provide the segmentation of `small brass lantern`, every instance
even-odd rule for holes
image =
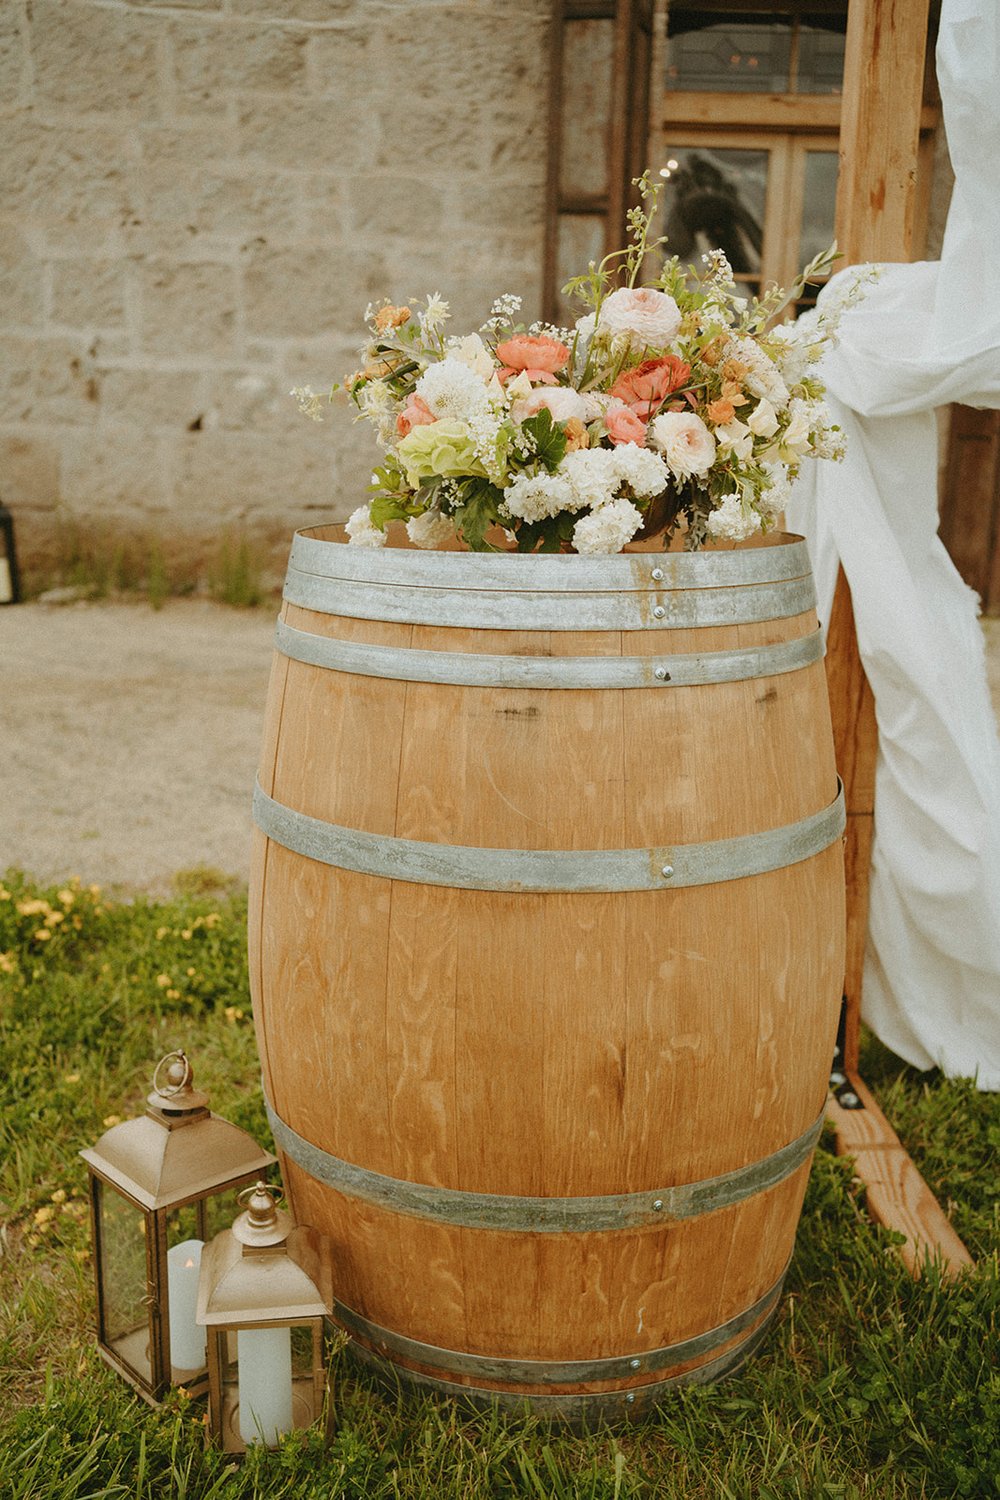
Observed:
[[[202,1394],[208,1385],[204,1332],[195,1321],[199,1269],[203,1244],[233,1214],[233,1194],[258,1178],[276,1161],[244,1131],[210,1112],[206,1095],[194,1089],[192,1068],[183,1051],[171,1052],[156,1065],[146,1115],[112,1126],[93,1147],[79,1152],[89,1167],[99,1352],[108,1364],[124,1376],[151,1405],[157,1404],[171,1385],[183,1385],[193,1394]]]
[[[310,1226],[293,1227],[289,1216],[277,1208],[276,1193],[261,1182],[241,1195],[248,1207],[228,1231],[221,1233],[207,1246],[202,1261],[196,1319],[208,1329],[209,1429],[212,1439],[226,1451],[239,1454],[256,1441],[274,1447],[285,1432],[311,1425],[322,1414],[325,1385],[323,1327],[332,1307],[332,1264],[329,1241]]]

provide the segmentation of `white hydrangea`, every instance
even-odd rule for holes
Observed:
[[[415,546],[426,549],[439,548],[456,535],[453,520],[436,509],[429,509],[420,515],[409,519],[406,524],[407,535]]]
[[[465,420],[471,413],[482,411],[489,403],[490,398],[486,383],[470,366],[452,354],[428,366],[417,382],[415,390],[437,418]]]
[[[505,506],[510,515],[531,523],[555,516],[564,510],[575,510],[580,508],[572,487],[566,479],[557,474],[544,473],[533,475],[520,472],[504,490]]]
[[[636,497],[646,499],[659,494],[668,486],[671,477],[669,467],[659,455],[635,443],[622,443],[613,450],[620,482],[627,483]]]
[[[376,548],[385,546],[387,539],[386,533],[371,524],[370,506],[364,505],[354,510],[344,525],[351,544],[361,546]]]
[[[558,474],[570,484],[574,502],[564,508],[575,510],[597,508],[613,499],[621,482],[616,450],[599,448],[576,449],[566,454],[559,466]]]
[[[779,410],[788,404],[790,392],[775,363],[752,337],[735,337],[728,340],[724,350],[724,358],[736,358],[746,367],[748,372],[745,378],[746,387],[755,397],[768,399]]]
[[[631,501],[621,498],[602,505],[581,518],[575,525],[573,533],[573,544],[577,552],[586,555],[606,555],[619,552],[641,527],[643,519],[641,513]]]
[[[787,466],[782,463],[765,464],[760,465],[769,482],[760,491],[757,498],[757,504],[761,511],[771,518],[779,516],[787,507],[791,493],[791,486]]]
[[[706,528],[710,534],[716,537],[737,541],[744,540],[760,530],[761,517],[748,506],[744,505],[738,492],[733,492],[722,497],[720,504],[707,518]]]

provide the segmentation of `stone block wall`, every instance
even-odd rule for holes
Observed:
[[[343,517],[359,502],[377,450],[369,430],[335,407],[321,427],[300,416],[287,392],[300,383],[323,389],[355,366],[366,302],[439,292],[451,301],[456,332],[479,326],[500,291],[520,293],[530,318],[539,312],[544,200],[549,0],[39,0],[1,0],[0,25],[0,495],[15,513],[21,557],[36,568],[64,553],[68,539],[156,538],[166,555],[204,562],[223,535],[246,534],[281,558],[294,526]]]

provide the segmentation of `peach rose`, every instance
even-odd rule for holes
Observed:
[[[555,373],[564,367],[570,356],[569,348],[557,340],[542,336],[532,336],[519,334],[497,346],[496,353],[503,365],[499,375],[502,381],[523,370],[532,381],[545,384],[556,384]]]
[[[404,437],[415,427],[432,423],[438,420],[424,400],[418,395],[411,393],[403,410],[397,417],[396,424],[396,429],[399,436]]]
[[[604,419],[608,436],[612,444],[616,446],[627,443],[644,445],[646,434],[646,424],[630,406],[618,406],[608,410]]]
[[[621,374],[611,390],[611,395],[625,402],[640,418],[648,420],[672,393],[682,387],[690,377],[690,365],[676,356],[668,355],[658,359],[645,361]]]

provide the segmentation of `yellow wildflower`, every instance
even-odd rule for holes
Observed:
[[[106,1128],[110,1128],[121,1123],[121,1117],[116,1114],[110,1114],[104,1118],[102,1122]]]
[[[170,988],[166,990],[166,997],[170,999],[179,999],[181,992],[175,988]]]
[[[197,970],[193,967],[188,967],[186,971],[187,977],[195,977]]]
[[[0,953],[0,972],[11,973],[15,971],[16,965],[12,954],[8,953]]]
[[[45,1205],[36,1210],[34,1217],[34,1223],[38,1226],[43,1226],[53,1219],[56,1210],[50,1205]]]
[[[169,935],[169,929],[166,927],[159,927],[156,931],[156,940],[161,941]]]
[[[75,899],[75,893],[71,890],[67,888],[58,892],[58,898],[63,905],[70,908],[74,903]]]
[[[75,1084],[79,1082],[81,1075],[78,1073],[71,1073],[64,1076],[64,1082],[68,1084]]]
[[[161,973],[156,978],[156,984],[161,988],[168,988],[171,984],[171,977],[165,973]]]
[[[51,1196],[51,1200],[52,1202],[60,1205],[66,1201],[67,1194],[65,1189],[59,1188]]]
[[[34,939],[42,942],[47,941],[51,938],[51,932],[48,928],[43,928],[35,931],[33,935]]]
[[[97,884],[91,884],[88,888],[89,892],[95,899],[101,895],[101,886]]]
[[[181,932],[182,939],[186,940],[190,940],[192,937],[192,930],[188,928],[189,929],[183,929]]]
[[[47,927],[54,927],[61,923],[65,920],[65,914],[61,911],[57,910],[53,910],[48,913],[44,920]]]
[[[27,916],[38,915],[43,913],[47,913],[50,909],[49,905],[46,901],[39,899],[27,899],[17,903],[16,908],[19,914]]]

